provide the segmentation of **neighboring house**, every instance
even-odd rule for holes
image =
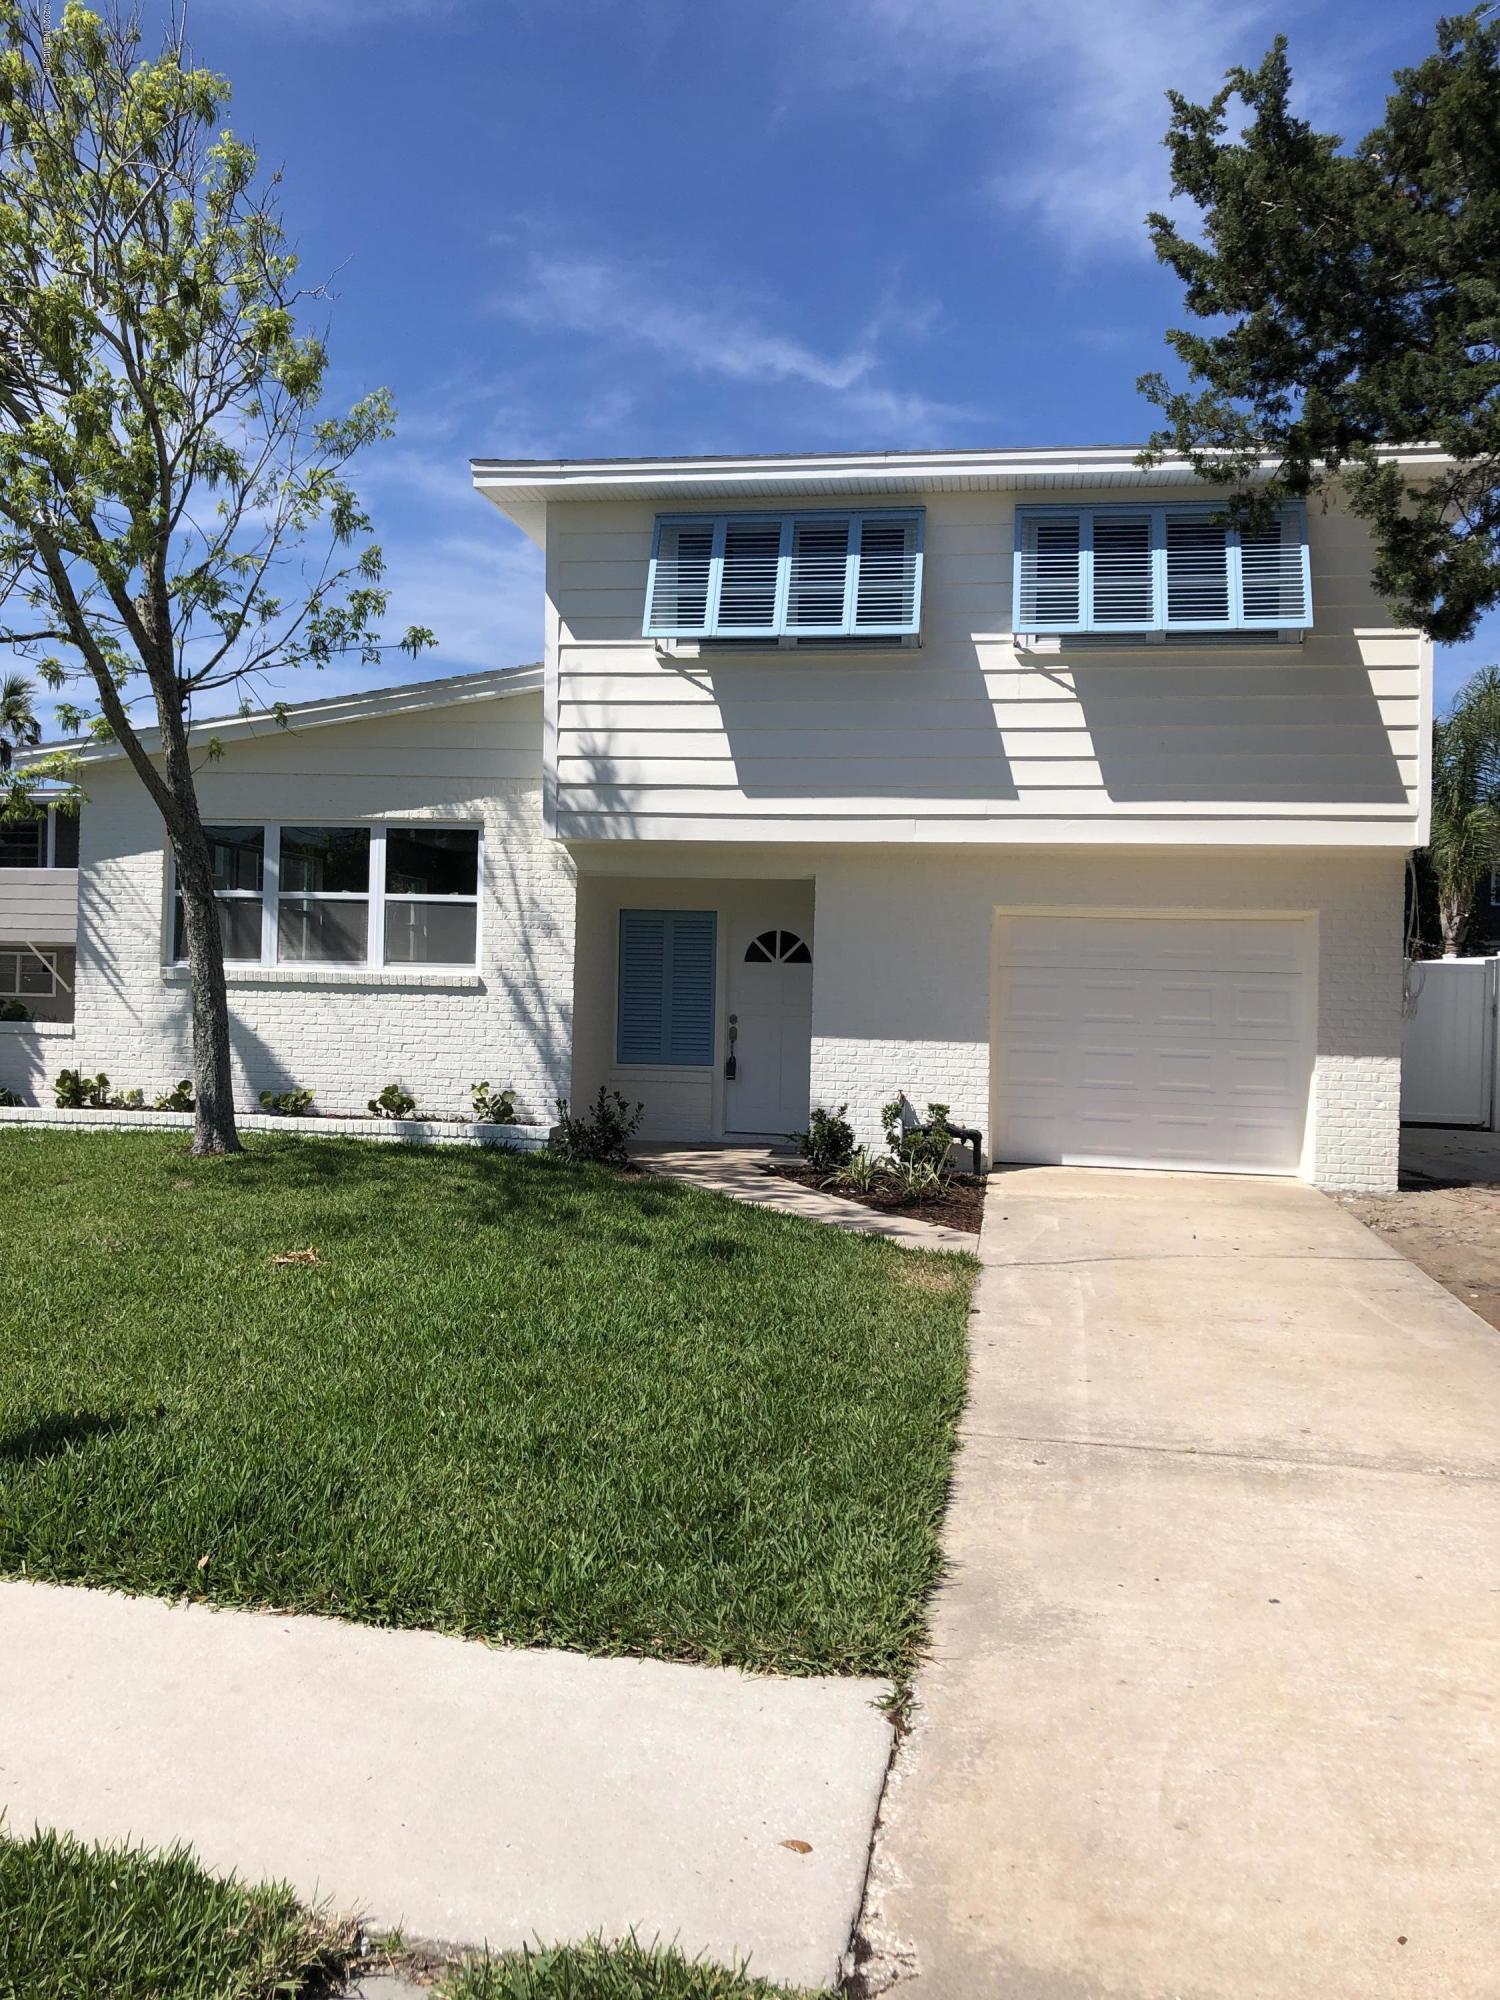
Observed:
[[[1126,448],[588,462],[476,461],[475,486],[546,549],[545,665],[293,707],[286,731],[264,716],[214,724],[225,753],[198,781],[215,840],[242,1090],[305,1083],[327,1109],[355,1108],[394,1078],[433,1110],[460,1111],[475,1078],[514,1085],[531,1120],[607,1085],[646,1105],[646,1135],[685,1141],[782,1134],[805,1122],[809,1103],[846,1104],[862,1140],[878,1140],[880,1105],[901,1090],[984,1129],[991,1158],[1299,1174],[1326,1186],[1393,1187],[1398,1139],[1403,864],[1426,835],[1431,648],[1392,624],[1370,585],[1366,531],[1334,507],[1240,535],[1179,465],[1143,472]],[[74,1062],[151,1091],[188,1072],[188,1015],[163,830],[138,780],[116,753],[88,749]],[[37,1092],[58,1051],[0,1039],[0,1082]]]
[[[35,1020],[70,1021],[73,1014],[78,868],[79,814],[52,810],[34,820],[0,822],[0,1008],[17,1001]]]
[[[1473,928],[1477,946],[1484,953],[1500,952],[1500,866],[1490,868],[1487,885],[1475,913]]]

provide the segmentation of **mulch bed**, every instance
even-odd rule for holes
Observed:
[[[981,1227],[986,1183],[982,1177],[954,1174],[939,1193],[908,1199],[891,1189],[862,1195],[842,1187],[824,1188],[822,1175],[795,1160],[766,1162],[763,1172],[792,1180],[804,1186],[851,1201],[878,1212],[943,1225],[978,1236]]]

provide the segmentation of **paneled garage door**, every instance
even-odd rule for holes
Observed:
[[[1014,916],[996,924],[995,1159],[1005,1162],[1158,1167],[1265,1173],[1295,1173],[1302,1150],[1311,1070],[1313,983],[1311,926],[1294,920]]]

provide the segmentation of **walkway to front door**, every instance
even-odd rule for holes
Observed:
[[[1320,1193],[1286,1181],[1030,1168],[990,1177],[981,1250],[969,1405],[945,1541],[951,1571],[934,1604],[932,1662],[917,1677],[918,1715],[888,1784],[863,1927],[872,1990],[898,1969],[913,2000],[1052,1994],[1204,1995],[1223,2000],[1492,1993],[1500,1891],[1493,1858],[1500,1800],[1494,1691],[1500,1684],[1500,1344],[1491,1328]]]
[[[809,1102],[813,967],[811,943],[801,930],[749,915],[736,919],[729,934],[728,995],[734,1074],[725,1087],[725,1132],[779,1137],[806,1126]]]

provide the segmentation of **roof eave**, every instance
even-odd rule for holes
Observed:
[[[542,691],[543,673],[540,663],[431,681],[407,683],[354,695],[320,698],[245,715],[203,719],[194,726],[193,735],[199,742],[211,737],[223,741],[294,732],[418,712],[483,700],[507,698]],[[37,756],[64,751],[87,765],[123,757],[125,753],[119,742],[85,737],[59,740],[38,747]],[[160,730],[143,728],[138,734],[143,747],[151,756],[160,752]]]

